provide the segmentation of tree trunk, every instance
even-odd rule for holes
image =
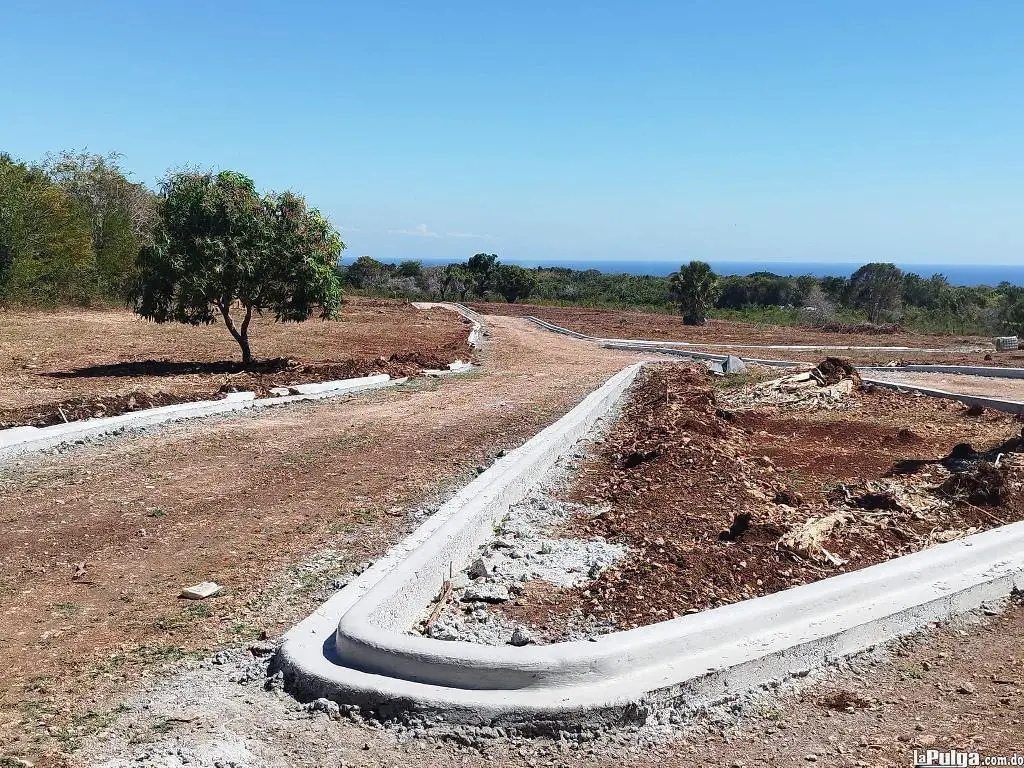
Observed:
[[[249,344],[248,335],[248,329],[252,315],[252,306],[246,306],[246,311],[243,320],[239,329],[236,329],[230,314],[230,305],[226,302],[220,304],[219,308],[229,331],[240,347],[242,355],[242,362],[244,367],[248,368],[252,361],[251,349]]]

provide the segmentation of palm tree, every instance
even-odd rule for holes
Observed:
[[[701,261],[692,261],[669,277],[669,285],[686,325],[704,325],[707,312],[713,305],[718,293],[717,277],[708,264]]]

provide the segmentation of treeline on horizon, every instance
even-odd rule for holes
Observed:
[[[116,156],[64,151],[27,164],[0,152],[0,306],[60,307],[125,305],[138,270],[138,254],[150,243],[160,219],[160,193],[130,179]],[[782,276],[763,271],[744,276],[713,276],[708,316],[784,324],[839,325],[871,323],[882,329],[900,327],[923,331],[966,334],[1024,333],[1024,287],[1004,282],[997,286],[955,286],[940,274],[923,277],[888,264],[866,264],[849,277]],[[679,312],[679,298],[670,277],[603,273],[595,269],[577,270],[565,267],[528,268],[502,263],[496,254],[476,254],[463,263],[429,267],[414,259],[390,265],[363,255],[350,263],[343,259],[336,270],[348,292],[406,299],[435,299],[522,302]]]
[[[757,272],[744,276],[714,276],[712,317],[782,324],[802,324],[841,329],[854,325],[883,332],[905,328],[919,331],[962,334],[1024,333],[1024,287],[1004,282],[996,286],[956,286],[939,273],[926,278],[887,263],[872,263],[863,266],[849,277],[782,276],[769,272]],[[502,264],[495,254],[476,254],[465,263],[427,266],[413,259],[391,264],[363,256],[339,268],[345,285],[361,293],[394,298],[523,302],[603,308],[631,308],[662,312],[678,312],[679,299],[671,277],[605,273],[595,269],[577,270],[566,267],[524,267]]]

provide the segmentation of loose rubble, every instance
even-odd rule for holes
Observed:
[[[596,538],[628,548],[626,556],[588,581],[542,592],[528,587],[503,611],[515,621],[528,616],[550,639],[573,639],[588,621],[623,630],[776,592],[864,567],[1024,518],[1024,439],[1016,435],[982,450],[955,441],[974,434],[990,446],[994,437],[1021,432],[1011,416],[993,414],[968,422],[960,405],[859,388],[856,372],[845,361],[829,359],[807,372],[770,381],[716,389],[698,366],[660,365],[643,371],[618,419],[584,465],[566,501],[577,504],[570,530],[582,538]],[[796,401],[779,385],[797,378]],[[837,390],[846,391],[842,409],[833,408]],[[789,415],[799,400],[799,415]],[[812,398],[823,407],[807,407]]]
[[[559,535],[559,529],[577,514],[594,513],[583,505],[558,500],[551,495],[551,489],[568,470],[564,467],[560,476],[550,478],[548,486],[536,490],[512,509],[496,530],[495,538],[485,545],[463,573],[455,574],[441,595],[441,605],[435,604],[422,624],[415,630],[435,639],[467,641],[480,644],[522,646],[551,641],[544,632],[516,621],[508,615],[524,591],[541,584],[565,590],[591,581],[622,558],[626,551],[624,546],[609,543],[600,537],[578,538]],[[573,639],[583,639],[612,630],[614,626],[607,622],[586,621],[580,613],[574,618]]]
[[[840,409],[849,407],[847,397],[861,386],[860,376],[851,362],[836,358],[828,358],[817,366],[808,370],[765,381],[750,388],[732,393],[727,399],[733,408],[750,408],[767,405],[775,405],[798,409]]]

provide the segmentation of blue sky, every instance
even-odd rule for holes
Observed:
[[[242,170],[265,189],[297,189],[341,226],[351,257],[464,257],[483,250],[511,259],[689,259],[1022,263],[1024,247],[1024,2],[865,0],[646,2],[237,2],[101,2],[20,4],[6,6],[0,34],[0,149],[27,160],[64,147],[119,152],[137,178],[152,184],[169,168],[188,164]]]

